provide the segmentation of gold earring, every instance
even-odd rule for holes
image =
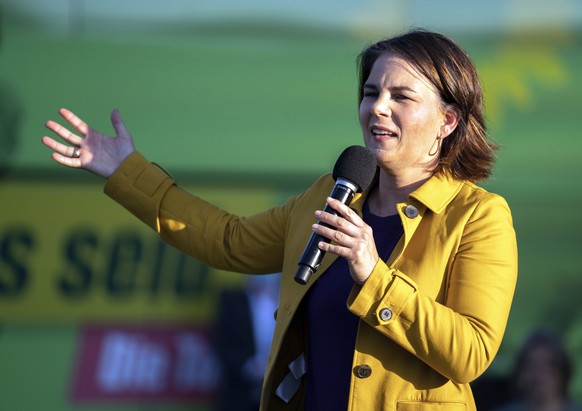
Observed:
[[[435,141],[431,147],[430,151],[429,151],[428,155],[432,157],[439,153],[441,145],[442,139],[439,137],[438,136],[435,140]],[[435,144],[436,142],[436,148],[433,153],[433,149],[435,146]]]

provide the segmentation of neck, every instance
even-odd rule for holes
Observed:
[[[417,174],[413,176],[407,175],[399,175],[380,169],[378,184],[374,190],[370,193],[369,204],[370,209],[373,214],[381,216],[385,216],[392,215],[397,213],[397,204],[407,202],[410,194],[430,178],[434,172],[427,172],[420,175]]]

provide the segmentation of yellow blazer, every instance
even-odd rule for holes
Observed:
[[[355,285],[346,303],[350,311],[360,319],[353,361],[348,411],[394,410],[476,410],[468,383],[480,375],[491,363],[500,345],[507,321],[517,278],[517,247],[510,211],[504,199],[468,182],[455,180],[439,172],[410,195],[407,203],[397,206],[405,232],[388,261],[380,261],[363,287]],[[305,287],[293,281],[297,263],[309,236],[314,211],[322,207],[334,184],[330,175],[323,176],[302,194],[291,198],[283,205],[249,217],[234,216],[178,188],[172,178],[156,165],[148,162],[138,153],[133,153],[106,183],[105,192],[161,235],[164,240],[206,264],[222,269],[248,273],[283,272],[277,322],[266,372],[261,406],[261,410],[303,410],[305,387],[303,382],[287,404],[275,395],[275,390],[289,373],[288,365],[302,353],[306,354],[305,323],[302,300],[309,288],[337,257],[327,253],[320,268]],[[367,192],[354,197],[351,207],[360,214]]]

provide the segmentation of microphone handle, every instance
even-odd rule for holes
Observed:
[[[312,233],[298,264],[299,266],[294,278],[297,283],[304,285],[308,282],[312,274],[317,271],[324,256],[325,252],[318,248],[318,242],[330,243],[331,240],[315,233]],[[355,186],[346,181],[338,180],[334,187],[330,196],[346,205],[350,204],[355,194]],[[339,215],[336,211],[326,204],[323,210],[324,211],[334,215]],[[318,224],[331,228],[329,225],[322,223],[318,221]]]

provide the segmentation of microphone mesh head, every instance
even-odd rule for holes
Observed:
[[[358,146],[354,145],[347,148],[341,153],[337,160],[333,170],[333,176],[334,180],[341,178],[350,181],[358,186],[358,191],[364,191],[371,183],[375,174],[377,166],[375,156],[369,150],[362,146]]]

